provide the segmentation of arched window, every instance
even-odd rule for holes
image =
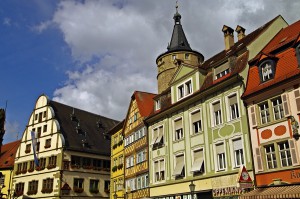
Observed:
[[[275,74],[275,61],[273,60],[266,60],[262,62],[259,66],[259,70],[261,81],[264,82],[274,78]]]

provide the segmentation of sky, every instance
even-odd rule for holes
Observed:
[[[21,138],[39,95],[45,94],[52,100],[118,120],[124,119],[129,105],[130,98],[135,90],[148,92],[157,93],[157,70],[155,61],[158,55],[167,51],[167,46],[170,41],[173,28],[176,0],[70,0],[66,1],[18,0],[0,0],[0,108],[6,108],[6,116],[4,144]],[[181,22],[188,41],[192,49],[202,53],[206,60],[224,49],[224,43],[222,30],[223,24],[235,29],[237,25],[244,27],[247,35],[280,14],[290,25],[300,19],[300,1],[296,0],[193,0],[178,0],[178,10],[182,17]]]

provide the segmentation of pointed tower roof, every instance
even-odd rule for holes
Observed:
[[[174,26],[172,35],[170,43],[167,48],[168,50],[168,51],[187,50],[189,51],[192,50],[188,42],[183,30],[181,23],[181,16],[178,11],[178,6],[176,1],[176,13],[175,13],[173,18],[175,23]]]

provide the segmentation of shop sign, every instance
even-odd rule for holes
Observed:
[[[232,195],[239,195],[243,193],[244,191],[244,189],[240,187],[227,187],[223,188],[213,189],[213,197],[227,196]]]

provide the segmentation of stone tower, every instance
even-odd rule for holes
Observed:
[[[196,51],[192,50],[188,42],[183,30],[180,20],[181,20],[181,16],[178,12],[178,7],[176,4],[176,12],[173,18],[175,22],[171,39],[170,43],[168,44],[167,51],[157,57],[156,61],[158,72],[157,78],[158,84],[158,94],[160,94],[168,88],[170,83],[171,79],[178,68],[179,65],[183,62],[196,67],[203,62],[204,58],[202,54]]]

